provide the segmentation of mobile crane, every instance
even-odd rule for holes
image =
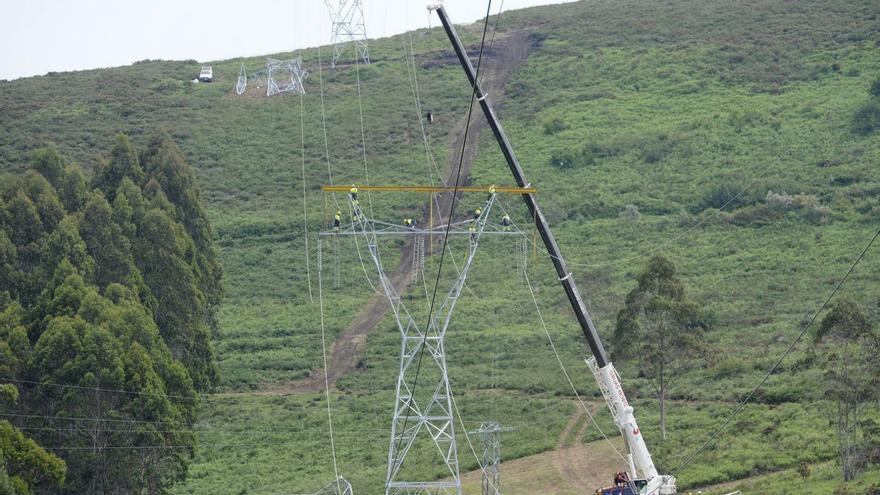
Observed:
[[[529,193],[522,196],[550,257],[592,354],[587,362],[612,413],[616,424],[625,440],[628,451],[627,461],[629,482],[626,487],[606,488],[597,490],[597,495],[667,495],[676,493],[676,478],[658,473],[636,421],[633,411],[625,396],[618,373],[609,359],[571,273],[568,269],[546,219],[537,204],[535,194]],[[478,101],[518,186],[523,188],[532,186],[526,180],[522,169],[511,145],[478,80],[477,75],[464,47],[442,4],[436,3],[428,6],[429,11],[436,11],[464,70],[473,88],[474,96]]]

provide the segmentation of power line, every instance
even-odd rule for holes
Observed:
[[[329,378],[328,374],[325,331],[323,300],[322,273],[318,271],[318,290],[320,314],[320,319],[322,350],[322,355],[324,372],[325,392],[330,445],[333,463],[334,474],[338,484],[339,475],[338,468],[333,428],[331,403],[329,387]]]
[[[409,401],[414,399],[427,339],[434,306],[441,276],[445,257],[449,231],[455,211],[455,199],[459,186],[467,141],[477,89],[477,83],[482,63],[483,51],[487,34],[492,0],[489,0],[483,30],[474,82],[460,152],[459,162],[455,177],[455,181],[450,204],[450,211],[441,247],[441,256],[439,261],[437,273],[430,303],[427,322],[425,326],[426,330],[420,346],[417,364]],[[409,414],[404,419],[403,427],[401,431],[405,432]],[[396,448],[400,448],[400,442]],[[401,443],[404,438],[401,436]]]
[[[680,234],[659,245],[641,253],[600,263],[583,263],[561,258],[548,253],[548,256],[552,259],[557,259],[564,262],[568,265],[592,268],[596,268],[621,264],[643,258],[654,254],[660,251],[686,237],[693,231],[701,227],[720,215],[726,208],[732,204],[756,184],[760,179],[755,179],[729,199],[721,206],[711,214],[703,218]],[[539,248],[543,247],[528,239],[529,243]]]
[[[158,397],[187,400],[196,401],[198,397],[169,394],[145,392],[140,392],[121,389],[109,389],[97,387],[90,387],[58,383],[54,382],[47,382],[18,379],[6,377],[0,377],[0,381],[4,381],[42,386],[52,386],[62,388],[68,388],[89,391],[95,391],[133,395]]]
[[[782,362],[793,350],[798,343],[848,278],[855,268],[863,258],[866,253],[880,234],[879,228],[862,251],[819,308],[813,315],[794,340],[760,381],[739,404],[734,411],[722,424],[705,443],[685,460],[679,467],[674,470],[672,474],[675,475],[682,469],[686,467],[717,438],[720,434],[729,424],[737,414],[742,411],[746,404],[752,399],[755,394],[778,368]]]

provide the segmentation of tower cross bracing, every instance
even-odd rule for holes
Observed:
[[[413,229],[392,229],[393,225],[368,218],[361,209],[357,201],[348,196],[353,225],[339,233],[363,235],[379,277],[379,281],[401,335],[400,360],[390,440],[385,487],[385,495],[461,495],[461,483],[453,417],[453,407],[448,376],[444,341],[456,303],[459,298],[496,198],[494,193],[489,195],[479,214],[473,219],[447,226],[451,232],[468,233],[468,255],[455,281],[436,311],[431,314],[426,328],[416,322],[383,268],[378,248],[379,233],[419,233]],[[427,444],[430,450],[436,452],[448,472],[447,480],[429,480],[409,479],[403,468],[408,455]],[[412,379],[423,347],[426,356],[422,363],[420,389],[430,391],[426,398],[416,397]]]
[[[325,0],[331,19],[331,43],[334,47],[334,54],[331,64],[334,68],[342,56],[346,46],[351,42],[356,50],[356,57],[360,59],[366,64],[370,63],[362,0]]]

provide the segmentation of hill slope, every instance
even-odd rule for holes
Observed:
[[[689,292],[713,316],[709,336],[717,352],[676,384],[667,442],[656,440],[656,413],[649,387],[630,363],[618,363],[649,441],[663,469],[673,469],[721,420],[795,336],[805,315],[815,310],[880,221],[880,137],[854,130],[854,113],[869,101],[868,87],[880,74],[880,8],[873,2],[755,0],[735,3],[600,0],[516,11],[501,17],[497,42],[526,31],[534,48],[510,75],[500,114],[605,338],[635,276],[652,251],[661,247],[678,265]],[[195,169],[214,227],[227,278],[217,350],[224,393],[207,400],[201,430],[202,449],[180,493],[309,491],[333,477],[327,445],[326,412],[320,394],[281,396],[237,394],[308,376],[321,362],[317,304],[315,232],[328,224],[334,205],[317,190],[331,178],[337,183],[424,183],[441,176],[426,158],[405,48],[412,41],[421,106],[438,116],[428,128],[429,148],[440,165],[455,159],[454,130],[467,110],[469,89],[440,29],[372,41],[373,65],[318,70],[329,49],[303,51],[310,74],[305,97],[237,97],[232,89],[241,59],[215,63],[216,84],[188,84],[198,69],[197,62],[146,62],[123,68],[72,73],[0,83],[0,167],[9,172],[20,170],[27,152],[50,141],[89,169],[94,151],[109,149],[114,130],[125,131],[141,146],[152,127],[167,127]],[[448,344],[450,372],[467,428],[493,418],[518,428],[503,445],[506,459],[553,449],[572,412],[567,389],[515,269],[516,246],[494,239],[485,243],[455,317]],[[720,482],[835,457],[834,431],[816,385],[822,370],[804,354],[805,344],[767,384],[756,404],[714,448],[678,476],[686,486]],[[376,493],[384,475],[388,427],[400,336],[387,317],[366,339],[357,371],[341,377],[332,396],[341,470],[359,493]],[[329,337],[341,334],[372,295],[355,244],[324,245],[324,294]],[[564,360],[583,394],[597,394],[580,361],[585,351],[548,263],[538,251],[528,259],[539,302]],[[474,183],[510,184],[509,174],[489,134],[483,132],[470,176]],[[880,267],[869,255],[842,292],[862,304],[876,320]],[[393,221],[423,214],[424,196],[372,195],[376,216]],[[305,272],[303,187],[310,233],[310,273]],[[503,201],[519,225],[528,222],[515,197]],[[388,267],[397,264],[401,246],[390,243],[382,249]],[[424,287],[417,285],[406,296],[424,314]],[[802,194],[798,208],[775,207],[786,196]],[[463,469],[477,465],[461,439]],[[480,25],[462,30],[473,48]],[[465,198],[458,211],[463,215],[481,198]],[[359,119],[358,78],[364,117],[364,140]],[[441,283],[449,283],[454,269],[447,264]],[[329,158],[324,156],[324,121],[327,125]],[[331,268],[338,260],[341,273],[337,284]],[[244,60],[253,70],[263,62],[257,58]],[[592,429],[584,433],[584,442],[599,438]],[[304,146],[300,142],[300,108],[304,124]],[[640,214],[620,216],[629,204]],[[443,474],[424,466],[427,477]],[[491,49],[486,64],[498,64]]]

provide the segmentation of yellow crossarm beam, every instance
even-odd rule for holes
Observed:
[[[456,189],[451,186],[404,186],[382,185],[356,185],[358,191],[379,191],[412,192],[436,193],[451,192]],[[521,194],[533,194],[537,192],[536,188],[532,187],[526,187],[522,188],[518,187],[490,186],[478,186],[474,187],[458,187],[458,192],[490,192],[490,187],[494,187],[494,193]],[[339,192],[348,193],[352,186],[350,185],[323,185],[322,190],[326,192]]]

